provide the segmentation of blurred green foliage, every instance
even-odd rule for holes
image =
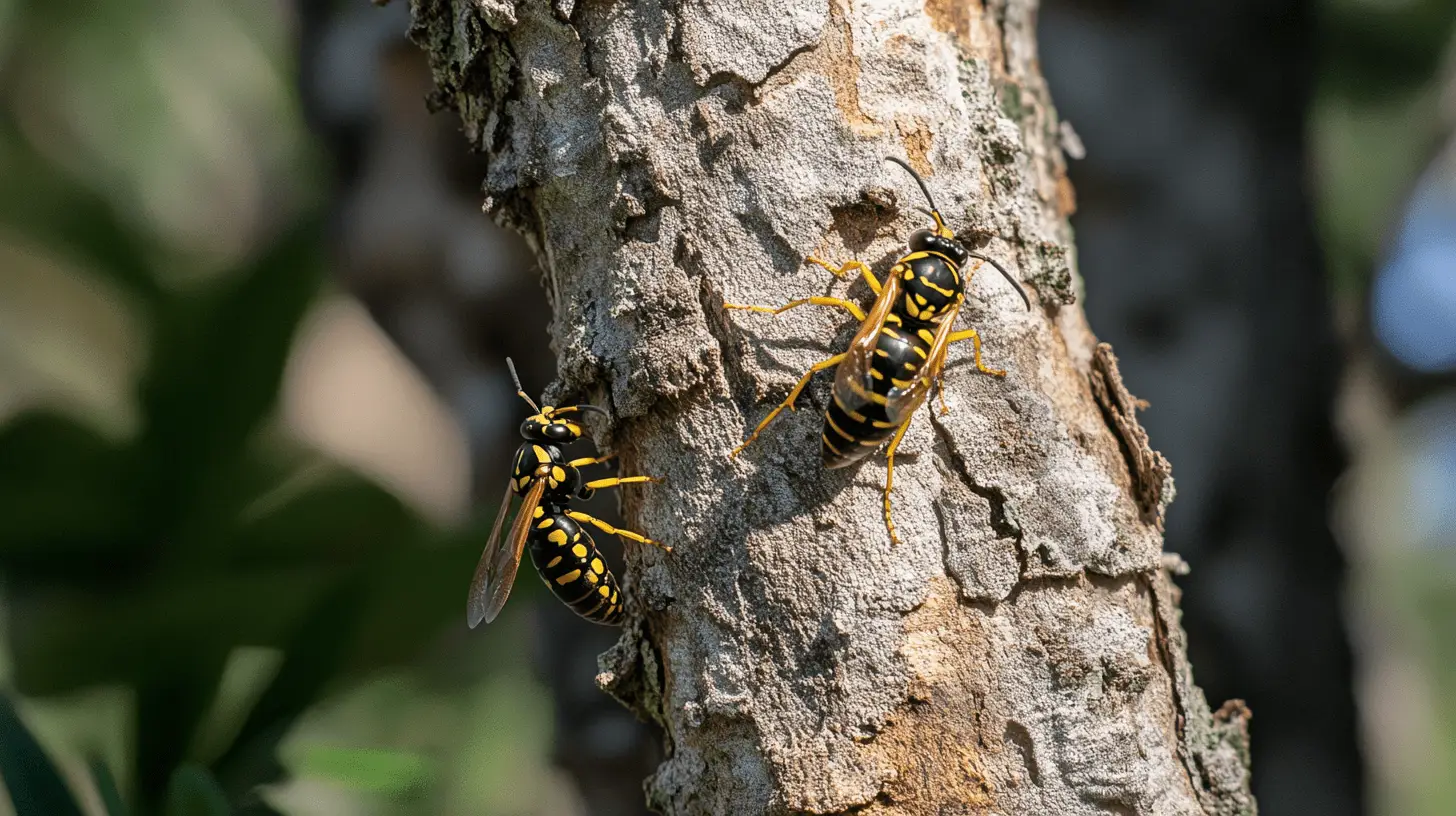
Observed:
[[[298,114],[288,28],[282,5],[202,1],[0,0],[0,520],[0,607],[6,650],[0,669],[15,695],[0,701],[0,774],[16,814],[263,814],[280,807],[295,813],[353,812],[365,798],[372,813],[566,813],[572,800],[531,791],[544,781],[550,710],[523,657],[491,660],[490,652],[521,653],[520,612],[469,641],[469,654],[441,644],[462,634],[464,594],[488,519],[451,531],[434,526],[390,491],[293,440],[275,418],[283,373],[300,323],[327,287],[321,165]]]
[[[1344,300],[1360,299],[1413,183],[1448,134],[1441,121],[1440,102],[1446,84],[1451,82],[1453,34],[1456,29],[1456,0],[1407,0],[1403,2],[1373,2],[1369,0],[1324,0],[1319,4],[1320,24],[1315,98],[1308,128],[1315,160],[1311,179],[1319,217],[1321,239],[1334,293]]]
[[[29,696],[56,696],[96,686],[123,685],[135,695],[130,798],[139,812],[205,812],[212,777],[240,811],[266,812],[252,788],[279,776],[275,744],[337,678],[412,658],[445,621],[459,618],[461,597],[439,589],[458,586],[474,565],[480,531],[435,531],[387,491],[342,468],[282,496],[278,494],[317,460],[268,428],[294,331],[322,283],[321,230],[312,219],[294,225],[248,262],[189,287],[169,287],[154,274],[142,242],[114,218],[107,204],[47,166],[11,127],[0,130],[5,172],[22,167],[34,197],[5,197],[0,222],[8,231],[85,256],[85,268],[124,288],[139,305],[150,331],[150,351],[136,394],[140,420],[136,437],[118,442],[52,409],[23,412],[0,428],[0,568],[6,578],[6,616],[17,690]],[[200,766],[185,766],[235,649],[246,646],[279,650],[277,670],[229,741]]]

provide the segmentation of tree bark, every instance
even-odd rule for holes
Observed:
[[[468,138],[491,159],[485,186],[490,212],[528,237],[545,268],[561,377],[547,398],[591,398],[612,414],[597,440],[620,455],[623,471],[664,476],[668,483],[627,494],[628,519],[676,551],[628,550],[631,618],[621,641],[604,657],[599,683],[664,730],[668,757],[646,784],[649,803],[663,813],[773,813],[1238,814],[1256,811],[1248,789],[1247,710],[1233,702],[1213,715],[1191,679],[1170,571],[1182,561],[1162,555],[1161,514],[1172,493],[1165,461],[1148,447],[1110,351],[1098,345],[1076,303],[1068,214],[1071,204],[1056,116],[1038,72],[1033,3],[906,3],[791,0],[770,4],[415,0],[413,37],[429,53],[442,105],[460,112]],[[726,455],[810,365],[842,349],[854,327],[808,308],[780,318],[724,313],[721,302],[781,303],[795,296],[867,293],[803,264],[806,255],[865,260],[882,273],[923,218],[918,190],[883,156],[903,156],[926,176],[953,228],[1028,284],[1038,309],[1028,315],[1005,283],[980,275],[971,282],[964,317],[985,336],[988,364],[1008,370],[1005,380],[978,375],[956,349],[946,380],[949,415],[916,417],[900,451],[895,498],[902,543],[892,547],[880,513],[881,463],[828,472],[820,466],[816,409],[782,419],[736,462]],[[827,384],[820,381],[802,405],[822,410]]]

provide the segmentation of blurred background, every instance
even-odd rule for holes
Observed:
[[[522,417],[502,364],[509,354],[538,394],[555,375],[545,340],[549,311],[530,255],[480,213],[480,166],[447,113],[430,114],[425,60],[407,40],[405,3],[189,0],[0,0],[0,689],[0,764],[11,800],[49,814],[118,814],[117,802],[178,813],[604,815],[642,813],[641,782],[658,760],[654,736],[594,687],[595,659],[616,634],[581,622],[525,579],[497,625],[466,631],[462,601]],[[1193,565],[1181,582],[1197,677],[1213,702],[1241,696],[1253,707],[1255,782],[1263,814],[1456,814],[1456,271],[1456,0],[1046,0],[1041,20],[1044,69],[1063,118],[1078,208],[1073,218],[1092,325],[1116,347],[1131,390],[1153,403],[1142,419],[1179,481],[1166,544]]]

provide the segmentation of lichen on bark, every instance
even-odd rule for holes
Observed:
[[[1135,476],[1088,383],[1096,342],[1078,305],[1067,216],[1072,203],[1055,113],[1037,68],[1033,2],[963,3],[826,0],[526,3],[414,0],[414,39],[430,54],[442,105],[457,110],[472,141],[492,159],[484,190],[492,214],[525,233],[541,257],[561,375],[550,396],[592,397],[612,414],[597,440],[618,453],[624,470],[664,476],[667,483],[627,495],[628,517],[676,550],[629,549],[632,622],[603,662],[602,685],[663,728],[669,757],[647,783],[648,800],[662,813],[877,813],[1134,814],[1253,813],[1241,716],[1214,717],[1191,680],[1158,529],[1137,505]],[[903,543],[891,545],[879,509],[882,463],[829,472],[819,466],[817,409],[786,416],[736,461],[726,455],[811,364],[838,351],[855,328],[826,310],[800,309],[780,319],[722,312],[723,300],[764,304],[828,292],[866,300],[864,284],[836,282],[804,258],[863,259],[882,273],[922,218],[918,191],[884,156],[899,155],[925,174],[952,226],[1031,286],[1034,312],[994,275],[972,277],[962,319],[982,330],[988,363],[1010,372],[1004,380],[976,374],[964,348],[951,353],[944,416],[917,416],[899,452],[895,503]],[[826,383],[803,397],[805,409],[823,408]]]

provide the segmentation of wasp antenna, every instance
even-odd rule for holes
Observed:
[[[516,389],[517,395],[527,402],[536,413],[541,413],[541,409],[536,403],[524,390],[512,360],[510,357],[506,357],[506,361],[508,369]]]
[[[984,261],[990,264],[1000,272],[1011,285],[1015,288],[1022,298],[1028,311],[1032,310],[1029,298],[1021,285],[1007,270],[994,260],[986,256],[973,252],[968,252],[967,255]]]
[[[926,184],[922,178],[909,164],[902,160],[892,156],[888,156],[885,160],[897,164],[906,170],[916,182],[934,213],[938,213],[938,207],[935,203],[931,194]]]
[[[579,413],[592,412],[599,414],[604,417],[609,417],[608,412],[604,409],[594,405],[588,404],[580,404],[556,409],[554,413],[559,414],[564,413],[577,412]]]

